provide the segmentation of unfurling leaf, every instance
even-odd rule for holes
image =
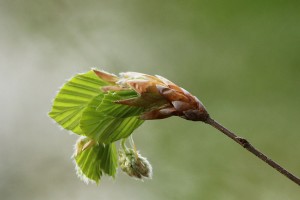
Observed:
[[[93,99],[88,105],[84,111],[80,123],[80,127],[84,132],[86,136],[93,139],[100,143],[104,143],[108,144],[123,138],[127,138],[133,131],[141,125],[144,121],[139,119],[139,116],[143,110],[142,108],[134,107],[113,103],[117,100],[122,100],[126,93],[128,97],[136,96],[136,93],[132,91],[127,92],[123,91],[121,92],[115,92],[113,93],[109,92],[106,94],[101,94]]]
[[[49,112],[49,116],[52,118],[60,125],[64,128],[73,132],[80,135],[85,135],[82,131],[79,126],[81,117],[83,111],[87,106],[88,104],[93,98],[101,93],[100,87],[110,85],[112,84],[100,79],[93,71],[89,71],[88,73],[82,74],[77,75],[67,82],[62,87],[55,98],[53,104],[51,111]]]
[[[92,180],[99,184],[102,175],[105,174],[114,177],[116,173],[117,165],[117,153],[116,148],[114,143],[108,144],[107,145],[103,144],[98,144],[95,142],[91,142],[91,140],[87,138],[80,138],[77,143],[76,151],[74,155],[76,165],[77,173],[80,178],[85,181]],[[84,149],[77,149],[84,147],[86,143],[87,144],[93,144],[88,146]]]

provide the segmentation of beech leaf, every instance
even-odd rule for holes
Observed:
[[[134,95],[133,91],[122,91],[120,92],[109,92],[106,94],[100,94],[91,101],[83,112],[82,117],[80,122],[80,126],[86,136],[100,143],[105,143],[107,144],[118,140],[123,138],[127,138],[133,131],[141,125],[144,121],[139,118],[139,115],[143,112],[142,108],[124,105],[115,103],[116,100],[121,100],[124,98],[133,97],[137,95],[136,92]]]
[[[77,155],[74,156],[76,164],[77,172],[79,176],[79,177],[88,182],[88,178],[96,182],[98,184],[100,180],[102,175],[105,174],[114,177],[116,173],[116,171],[118,164],[118,157],[116,148],[114,143],[113,143],[105,145],[106,144],[96,144],[88,148],[81,152]]]
[[[112,84],[102,80],[95,74],[93,70],[90,71],[83,74],[79,74],[75,76],[64,84],[53,101],[53,105],[51,110],[48,115],[52,118],[60,125],[64,128],[73,132],[80,135],[84,135],[79,125],[79,124],[83,110],[87,107],[88,103],[96,96],[102,93],[100,87]]]

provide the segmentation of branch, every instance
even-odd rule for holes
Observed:
[[[288,171],[272,160],[265,155],[249,143],[246,139],[239,137],[235,134],[211,118],[209,116],[205,122],[206,123],[217,129],[223,133],[249,151],[267,164],[275,169],[282,174],[295,183],[300,186],[300,179]]]

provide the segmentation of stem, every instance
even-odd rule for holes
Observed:
[[[300,186],[300,179],[288,171],[272,160],[265,155],[249,143],[246,139],[239,137],[235,134],[214,120],[209,117],[208,117],[206,121],[204,122],[212,126],[220,131],[249,151],[267,164],[272,167],[285,176],[289,179],[294,182]]]
[[[126,144],[126,139],[122,139],[121,144],[121,146],[124,152],[127,153],[128,153],[128,147],[127,149],[125,142]]]
[[[132,135],[130,135],[130,143],[133,148],[135,155],[136,159],[138,159],[138,155],[136,146],[133,139]]]

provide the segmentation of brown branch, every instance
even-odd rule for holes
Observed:
[[[272,167],[295,183],[300,186],[300,179],[288,171],[272,160],[265,155],[257,149],[250,144],[246,139],[239,137],[229,130],[214,120],[209,117],[208,117],[206,121],[204,122],[212,126],[220,131],[229,137],[237,143],[239,144],[252,153],[267,164]]]

